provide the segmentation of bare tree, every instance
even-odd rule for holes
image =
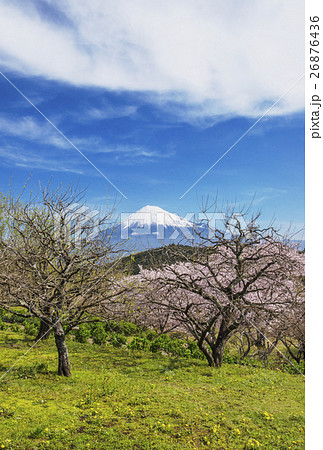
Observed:
[[[298,288],[298,279],[303,273],[303,256],[283,239],[272,225],[264,228],[256,224],[259,216],[247,221],[247,213],[240,211],[239,216],[229,209],[223,218],[223,229],[203,230],[197,229],[199,243],[192,252],[183,253],[181,246],[170,246],[171,258],[182,262],[167,265],[153,270],[142,270],[137,277],[141,292],[146,285],[145,298],[160,311],[164,310],[167,315],[171,312],[173,321],[192,335],[211,366],[220,367],[226,343],[233,333],[247,325],[265,323],[275,320],[286,309],[292,310],[303,294]]]
[[[70,376],[70,363],[65,337],[73,328],[81,323],[93,321],[92,313],[98,314],[104,302],[117,297],[123,291],[116,284],[114,269],[116,249],[110,243],[108,234],[99,232],[112,226],[108,217],[93,216],[83,204],[84,192],[76,191],[69,187],[64,190],[60,187],[54,190],[49,186],[40,189],[39,197],[32,198],[26,203],[10,198],[6,205],[7,228],[1,235],[0,274],[1,306],[11,312],[26,317],[33,316],[39,318],[48,333],[53,328],[58,355],[58,375]],[[19,312],[15,307],[20,306]]]
[[[301,360],[305,359],[305,302],[300,302],[291,310],[286,312],[279,319],[274,330],[278,339],[282,342],[288,353],[288,356],[294,360],[299,364]]]

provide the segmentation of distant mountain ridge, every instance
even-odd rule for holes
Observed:
[[[106,230],[101,233],[111,236],[112,243],[118,243],[125,254],[135,253],[167,246],[174,244],[186,246],[198,243],[199,237],[196,230],[203,234],[209,231],[207,223],[196,223],[183,218],[176,214],[167,211],[157,206],[147,205],[133,213],[129,214],[121,223],[110,230]],[[301,249],[305,249],[305,241],[291,241],[291,242],[298,243]]]

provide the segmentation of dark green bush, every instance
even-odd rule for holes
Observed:
[[[1,318],[2,318],[3,322],[10,323],[14,323],[15,319],[14,315],[7,312],[8,311],[3,311]]]
[[[199,348],[196,341],[192,341],[188,343],[188,349],[190,352],[192,358],[200,359],[204,359],[205,357],[201,350]]]
[[[155,353],[159,351],[163,351],[169,355],[173,356],[190,357],[192,352],[187,348],[187,344],[185,341],[175,338],[172,339],[169,335],[164,334],[159,336],[152,342],[150,347],[151,351]]]
[[[75,332],[75,340],[80,343],[87,343],[91,335],[91,331],[90,327],[87,324],[83,323],[85,324],[80,324],[78,329]]]
[[[231,364],[234,363],[234,359],[226,349],[223,354],[223,363]]]
[[[151,343],[149,340],[143,337],[136,337],[128,344],[128,348],[132,350],[136,350],[147,351],[150,349]]]
[[[29,322],[30,321],[25,320],[23,323],[24,328],[24,332],[28,335],[32,336],[36,335],[38,331],[34,324]]]
[[[294,360],[291,361],[289,356],[288,358],[287,356],[287,360],[285,360],[281,361],[277,368],[283,372],[286,372],[292,374],[301,374],[299,373],[305,374],[305,361],[303,360],[298,363]]]
[[[26,317],[16,315],[16,314],[11,313],[3,309],[0,309],[0,319],[4,322],[14,324],[12,323],[20,324],[24,324],[24,322],[27,322],[31,324],[38,325],[39,321],[39,319],[32,317],[24,318]]]
[[[110,336],[109,343],[113,345],[115,347],[121,347],[127,343],[126,337],[124,335],[116,333],[111,333]]]
[[[191,353],[187,346],[186,342],[182,340],[178,339],[173,339],[170,346],[169,347],[169,354],[173,356],[177,356],[189,358],[191,357]]]
[[[141,333],[142,329],[136,325],[130,322],[110,320],[110,321],[106,322],[106,327],[105,327],[107,332],[113,332],[127,336],[136,335],[140,333]]]
[[[8,313],[5,317],[7,322],[14,323],[22,324],[26,321],[30,322],[30,319],[32,318],[26,318],[12,314]]]
[[[19,332],[20,330],[20,326],[16,323],[15,323],[11,325],[11,330],[14,332]]]
[[[146,338],[151,341],[155,340],[158,336],[158,333],[154,330],[149,329],[147,330],[143,333],[141,334],[145,335]]]
[[[98,322],[100,323],[97,323],[92,327],[91,336],[95,344],[101,345],[105,343],[106,343],[108,336],[105,330],[104,324],[102,322]]]

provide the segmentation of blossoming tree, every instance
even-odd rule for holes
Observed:
[[[242,226],[241,220],[230,214],[226,218],[231,231],[215,229],[210,235],[200,234],[200,240],[194,251],[187,254],[181,253],[177,255],[180,262],[149,270],[142,270],[137,279],[143,303],[149,303],[155,310],[155,316],[163,314],[171,315],[170,321],[193,336],[207,360],[209,365],[215,367],[221,366],[226,343],[233,333],[247,325],[267,329],[265,325],[279,321],[281,314],[285,318],[304,301],[304,293],[299,281],[304,273],[304,256],[283,239],[273,227],[263,228],[255,224],[254,218],[246,225]],[[172,259],[176,258],[177,247],[172,246]]]

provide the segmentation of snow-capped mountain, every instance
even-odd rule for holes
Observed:
[[[194,242],[194,223],[173,213],[171,213],[157,206],[148,205],[122,219],[120,225],[113,230],[113,237],[123,244],[126,249],[130,251],[141,251],[146,249],[159,247],[175,243],[181,243],[186,244]]]
[[[193,223],[181,217],[176,214],[171,213],[157,206],[153,206],[147,205],[136,212],[131,214],[122,222],[121,227],[123,230],[128,229],[142,229],[146,231],[148,227],[156,226],[157,227],[169,227],[190,228],[194,226]]]

